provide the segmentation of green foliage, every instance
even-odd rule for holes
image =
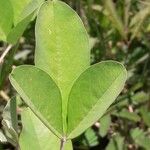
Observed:
[[[60,139],[61,143],[61,150],[63,149],[66,140],[72,139],[78,136],[82,133],[100,118],[117,97],[123,88],[127,75],[126,70],[122,64],[114,61],[106,61],[93,65],[89,68],[89,43],[86,31],[78,15],[69,7],[65,3],[57,1],[48,1],[43,4],[38,14],[36,26],[36,37],[35,66],[31,66],[27,65],[18,67],[13,70],[10,76],[11,83],[23,99],[33,112],[48,129]],[[26,134],[22,134],[22,145],[24,141],[29,140]],[[24,120],[26,125],[35,132],[34,126],[29,126],[29,122]],[[36,145],[33,149],[37,149]],[[38,138],[37,136],[33,138]]]
[[[146,107],[142,107],[140,110],[140,112],[142,116],[144,122],[149,128],[150,126],[150,113],[147,109]]]
[[[7,104],[3,112],[2,118],[3,117],[2,123],[6,133],[5,133],[7,141],[11,143],[16,146],[18,142],[18,123],[17,119],[16,104],[16,99],[14,96]]]
[[[30,109],[27,109],[22,112],[22,117],[23,129],[21,133],[19,141],[21,150],[25,150],[29,149],[36,150],[43,150],[44,147],[44,150],[48,150],[52,149],[55,150],[59,150],[60,146],[60,142],[58,138],[52,134],[49,130],[35,115]],[[72,146],[70,141],[68,141],[65,146],[65,150],[72,150]]]
[[[68,6],[65,3],[58,1],[49,2],[44,3],[38,14],[36,24],[35,30],[36,40],[35,61],[35,65],[40,68],[47,72],[54,80],[57,84],[61,92],[62,96],[62,101],[63,129],[66,133],[66,122],[67,110],[68,96],[73,83],[84,70],[89,66],[90,62],[90,54],[88,36],[86,31],[81,20],[77,14]]]
[[[116,62],[112,61],[105,61],[107,62],[102,62],[92,66],[89,68],[83,73],[80,76],[76,81],[73,86],[70,93],[68,105],[68,130],[67,135],[68,133],[69,138],[73,138],[79,135],[80,134],[87,128],[97,121],[105,112],[108,108],[113,102],[119,94],[121,91],[124,85],[126,78],[126,71],[124,67],[120,64]]]
[[[15,44],[22,35],[27,26],[32,19],[36,11],[40,6],[43,2],[45,0],[24,0],[20,1],[16,0],[10,0],[6,1],[0,0],[0,11],[1,9],[0,16],[0,34],[0,40],[5,41],[12,44]]]
[[[150,8],[149,4],[143,9],[142,7],[141,10],[132,18],[132,22],[131,20],[130,25],[132,33],[131,39],[133,40],[135,37],[136,36],[139,34],[141,28],[144,23],[144,22],[146,19],[150,14]]]
[[[106,115],[102,117],[99,122],[100,122],[100,131],[99,132],[102,137],[104,137],[107,133],[110,127],[111,122],[111,118],[110,115]]]
[[[12,84],[24,100],[25,102],[31,109],[42,121],[47,127],[51,130],[60,138],[61,138],[63,134],[62,121],[62,116],[61,118],[62,112],[62,108],[61,95],[59,89],[56,84],[48,74],[40,69],[37,68],[33,66],[20,66],[13,70],[12,74],[11,72],[10,80]],[[53,117],[56,116],[58,117]]]
[[[24,0],[20,1],[16,0],[10,0],[6,1],[0,0],[0,41],[4,41],[13,44],[14,46],[6,59],[3,64],[1,68],[0,75],[0,89],[1,89],[5,80],[5,79],[8,75],[10,73],[13,62],[13,58],[17,48],[18,48],[18,41],[21,36],[31,20],[33,19],[36,12],[39,8],[43,1],[44,0]]]
[[[0,0],[0,53],[3,53],[8,44],[12,43],[12,48],[0,65],[0,116],[3,120],[0,125],[0,149],[17,149],[20,144],[22,150],[26,146],[30,145],[29,150],[34,148],[37,149],[60,149],[60,145],[66,143],[61,140],[62,136],[56,129],[51,126],[52,121],[47,121],[39,109],[35,111],[38,115],[30,109],[24,109],[26,106],[17,93],[18,104],[17,109],[18,121],[12,121],[16,113],[15,107],[10,107],[10,102],[16,107],[15,101],[5,101],[17,94],[14,89],[10,87],[7,77],[12,68],[23,64],[35,64],[35,68],[42,70],[56,83],[61,94],[61,117],[62,121],[61,126],[63,134],[63,140],[67,133],[69,121],[68,120],[68,111],[70,91],[87,69],[92,68],[89,64],[94,64],[101,61],[111,59],[118,61],[125,65],[128,71],[128,76],[126,84],[120,95],[117,97],[115,102],[111,104],[100,119],[93,121],[91,120],[96,116],[92,116],[88,121],[91,125],[87,130],[77,137],[71,140],[74,150],[98,150],[103,149],[118,150],[149,150],[150,132],[149,133],[150,123],[150,109],[149,105],[150,77],[150,42],[149,38],[150,24],[150,4],[149,0],[143,0],[139,1],[135,0],[79,0],[75,1],[69,0],[63,0],[72,7],[75,11],[62,2],[54,0],[55,4],[44,9],[46,4],[42,4],[44,0]],[[84,101],[87,102],[87,97],[83,95],[83,87],[79,87],[81,90],[79,94],[83,97]],[[97,85],[97,81],[99,77],[95,77],[90,84]],[[83,22],[89,34],[89,39],[83,25]],[[43,12],[41,14],[41,4],[43,8]],[[1,115],[2,111],[8,115]],[[63,6],[58,4],[57,2],[63,3]],[[4,110],[4,106],[7,102],[8,104]],[[87,106],[82,109],[87,111]],[[38,108],[43,105],[39,103]],[[92,96],[94,92],[89,92]],[[72,111],[76,106],[72,106]],[[74,120],[71,122],[79,123]],[[74,103],[79,101],[75,99]],[[16,124],[18,125],[16,133]],[[36,15],[38,20],[35,21]],[[92,107],[89,106],[88,111]],[[57,134],[58,138],[53,134]],[[35,23],[36,25],[36,33],[35,30]],[[77,115],[81,114],[78,111]],[[82,118],[77,118],[78,121]],[[19,79],[25,74],[25,72]]]
[[[131,135],[135,142],[137,144],[147,150],[149,149],[150,145],[150,138],[147,137],[145,133],[141,130],[137,128],[132,130],[131,131]]]
[[[85,144],[89,143],[88,144],[89,147],[93,147],[97,145],[98,145],[98,139],[95,135],[95,131],[91,128],[90,128],[86,130],[84,134],[85,138],[85,141],[82,142]]]
[[[124,148],[124,141],[123,137],[120,136],[120,135],[116,135],[113,137],[112,138],[106,149],[107,150],[123,150]]]
[[[13,14],[14,22],[13,20],[14,24],[14,25],[18,25],[16,24],[19,23],[20,17],[22,13],[25,8],[29,3],[31,0],[22,0],[22,2],[20,1],[14,0],[10,0],[11,4],[13,8]]]
[[[120,112],[115,112],[112,114],[118,117],[126,119],[131,121],[138,122],[142,119],[136,114],[137,113],[126,111],[128,110],[123,110]]]
[[[16,44],[16,43],[19,39],[23,33],[25,29],[31,20],[34,14],[35,13],[32,13],[24,19],[15,26],[9,33],[7,37],[8,44],[9,43],[14,44]]]
[[[108,14],[108,16],[114,25],[120,33],[124,39],[125,37],[126,39],[126,34],[124,28],[123,23],[119,16],[118,15],[113,2],[112,0],[107,0],[103,3],[105,3],[105,7],[107,11],[106,14],[107,16]]]
[[[0,34],[1,32],[0,36],[0,40],[6,40],[6,38],[9,32],[10,31],[13,24],[13,10],[12,6],[10,2],[10,0],[6,1],[2,0],[0,0]]]

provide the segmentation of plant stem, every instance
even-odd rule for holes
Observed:
[[[66,142],[66,138],[65,138],[61,139],[61,141],[60,150],[64,150],[64,147]]]
[[[13,45],[8,45],[8,46],[5,50],[3,54],[2,54],[0,58],[0,62],[1,64],[3,60],[9,51],[11,50],[12,46]]]

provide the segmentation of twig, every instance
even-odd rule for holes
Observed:
[[[139,1],[140,3],[146,5],[150,5],[150,3],[145,1]]]
[[[132,113],[134,112],[132,105],[129,105],[128,108],[129,112]]]
[[[5,92],[1,90],[0,92],[0,96],[6,101],[8,101],[10,98]]]
[[[8,46],[3,53],[0,58],[0,62],[1,64],[3,60],[9,51],[11,50],[12,46],[11,44],[9,45]]]

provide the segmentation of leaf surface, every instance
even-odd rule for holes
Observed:
[[[0,40],[2,40],[6,41],[6,37],[9,32],[10,31],[13,24],[13,10],[12,6],[10,2],[10,0],[0,0]]]
[[[72,10],[69,6],[62,2],[57,0],[55,1],[49,1],[44,3],[41,8],[39,12],[37,17],[35,33],[36,33],[36,42],[35,61],[35,65],[47,72],[54,79],[61,91],[62,96],[62,100],[64,132],[65,132],[66,126],[67,107],[68,97],[71,88],[75,80],[89,65],[90,60],[89,41],[87,33],[81,20],[74,10]]]
[[[7,37],[7,41],[12,44],[16,44],[16,43],[18,40],[20,38],[27,27],[31,20],[35,18],[37,11],[40,7],[42,3],[45,0],[25,0],[21,1],[15,0],[11,0],[12,5],[14,10],[14,26],[9,33]]]
[[[129,120],[129,121],[140,122],[141,119],[139,115],[134,112],[132,112],[132,113],[124,109],[122,111],[118,112],[111,113],[114,115],[121,118]]]
[[[54,135],[50,131],[36,116],[30,109],[25,109],[22,113],[22,119],[23,129],[20,136],[19,142],[21,150],[30,150],[28,149],[37,150],[51,150],[49,149],[56,150],[60,150],[60,139],[59,139]],[[65,145],[65,150],[72,150],[72,146],[71,141],[68,141]]]
[[[89,68],[83,73],[81,75],[74,84],[71,90],[70,97],[69,95],[68,110],[68,130],[67,135],[69,139],[75,137],[79,135],[86,129],[99,119],[113,102],[119,94],[123,88],[126,78],[126,71],[124,67],[120,64],[114,61],[105,61],[107,62],[102,62],[94,65]]]
[[[13,18],[15,19],[13,19],[14,21],[13,20],[14,24],[15,26],[18,22],[20,15],[24,9],[28,4],[31,0],[20,0],[22,1],[18,0],[10,0],[11,4],[13,8],[14,16]]]
[[[16,103],[16,99],[14,96],[12,99],[8,101],[6,106],[5,107],[3,111],[2,117],[3,117],[2,123],[3,127],[5,130],[5,134],[7,138],[8,141],[15,146],[16,146],[16,144],[18,141],[18,125],[17,114]]]
[[[101,116],[100,123],[100,131],[99,132],[102,137],[104,137],[107,133],[110,127],[111,121],[111,116],[110,115],[106,115],[102,117]]]
[[[145,149],[148,150],[150,146],[150,139],[143,130],[142,130],[138,128],[134,128],[136,129],[132,129],[130,132],[132,138],[136,144]]]
[[[7,41],[12,44],[16,44],[19,39],[22,35],[24,31],[34,15],[34,12],[32,13],[20,22],[13,28],[12,29],[9,33],[7,37]]]
[[[16,68],[13,70],[10,76],[10,80],[12,84],[17,91],[23,99],[25,102],[31,109],[42,121],[52,132],[60,138],[61,138],[62,132],[62,116],[61,99],[61,95],[59,89],[55,83],[47,73],[38,68],[34,66],[25,65]]]
[[[18,21],[20,21],[27,17],[28,16],[32,13],[33,13],[34,10],[35,12],[35,17],[37,14],[36,9],[38,11],[40,7],[44,1],[45,0],[33,0],[31,1],[30,1],[26,7],[25,7],[21,13],[19,18]]]

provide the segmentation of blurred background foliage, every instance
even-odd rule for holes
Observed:
[[[100,61],[111,59],[116,60],[124,64],[128,71],[128,79],[125,88],[115,102],[111,106],[100,120],[99,120],[83,134],[77,138],[73,140],[74,150],[150,150],[150,1],[148,0],[65,0],[81,17],[89,34],[91,51],[91,64],[94,64]],[[20,40],[11,50],[0,65],[0,115],[0,121],[5,117],[2,114],[5,106],[10,97],[16,94],[10,85],[8,78],[8,73],[11,71],[12,67],[24,64],[34,64],[33,58],[34,60],[35,38],[34,34],[35,18],[28,26]],[[15,149],[13,145],[13,140],[10,138],[9,144],[6,139],[7,130],[1,123],[0,136],[0,140],[1,142],[0,149],[5,149],[10,150]],[[9,44],[5,42],[0,42],[0,53],[2,54],[4,50]],[[18,114],[20,113],[20,109],[18,108]]]

